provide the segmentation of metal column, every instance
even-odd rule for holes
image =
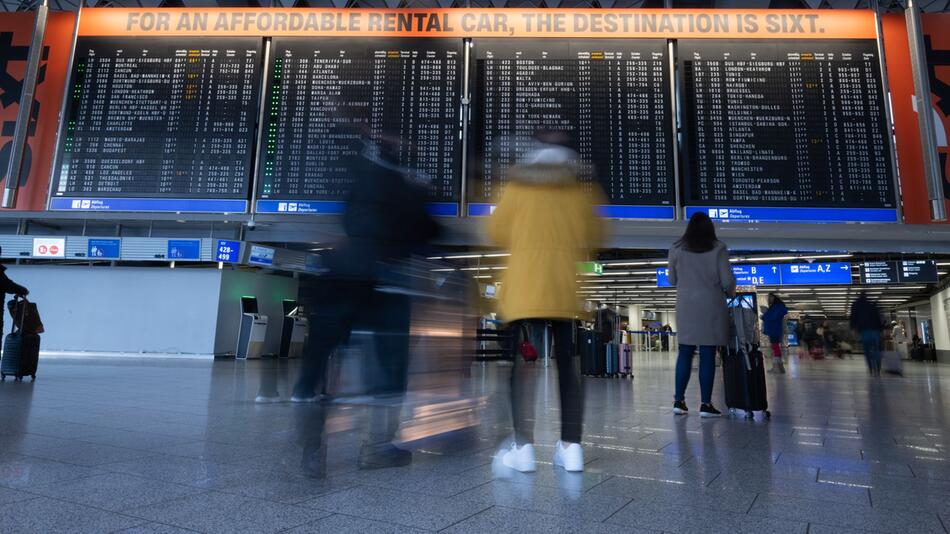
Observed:
[[[7,208],[15,208],[24,157],[27,144],[27,138],[31,120],[34,99],[48,16],[48,8],[46,0],[37,9],[31,43],[19,101],[19,107],[14,134],[11,144],[11,151],[6,171],[6,182],[0,207]]]
[[[946,220],[944,189],[936,147],[936,138],[931,101],[931,93],[923,40],[922,25],[917,0],[908,0],[905,13],[915,90],[915,98],[921,141],[925,177],[927,182],[931,207],[931,219],[936,220]]]

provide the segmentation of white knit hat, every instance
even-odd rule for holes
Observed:
[[[542,143],[535,143],[534,147],[525,153],[520,159],[519,163],[523,165],[564,165],[574,163],[579,159],[579,155],[574,151],[564,146]]]

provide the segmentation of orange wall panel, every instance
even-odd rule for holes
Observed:
[[[74,13],[57,12],[50,13],[44,41],[44,53],[36,91],[24,165],[28,172],[21,177],[20,189],[15,210],[36,211],[45,209],[59,120],[59,116],[68,70],[68,63],[76,17]],[[32,35],[34,17],[33,13],[0,13],[0,174],[5,174],[11,150],[24,74]],[[5,186],[6,176],[0,176],[0,187]]]

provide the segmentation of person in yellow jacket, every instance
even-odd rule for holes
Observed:
[[[511,252],[499,295],[499,309],[502,319],[508,323],[516,338],[511,387],[511,399],[515,441],[498,457],[505,466],[523,472],[536,470],[533,429],[534,413],[534,384],[523,358],[518,352],[518,335],[526,324],[549,323],[552,328],[559,379],[562,424],[561,439],[555,446],[554,465],[570,471],[582,471],[584,463],[581,442],[583,415],[583,396],[580,377],[574,362],[575,349],[573,339],[574,324],[582,309],[578,294],[577,263],[588,260],[592,249],[600,246],[604,233],[604,223],[595,213],[596,206],[607,202],[597,185],[583,184],[578,179],[578,154],[564,146],[538,143],[508,170],[509,182],[489,222],[489,235],[494,244]]]

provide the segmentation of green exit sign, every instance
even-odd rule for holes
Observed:
[[[578,273],[590,274],[603,275],[603,264],[596,262],[582,262],[578,264]]]

